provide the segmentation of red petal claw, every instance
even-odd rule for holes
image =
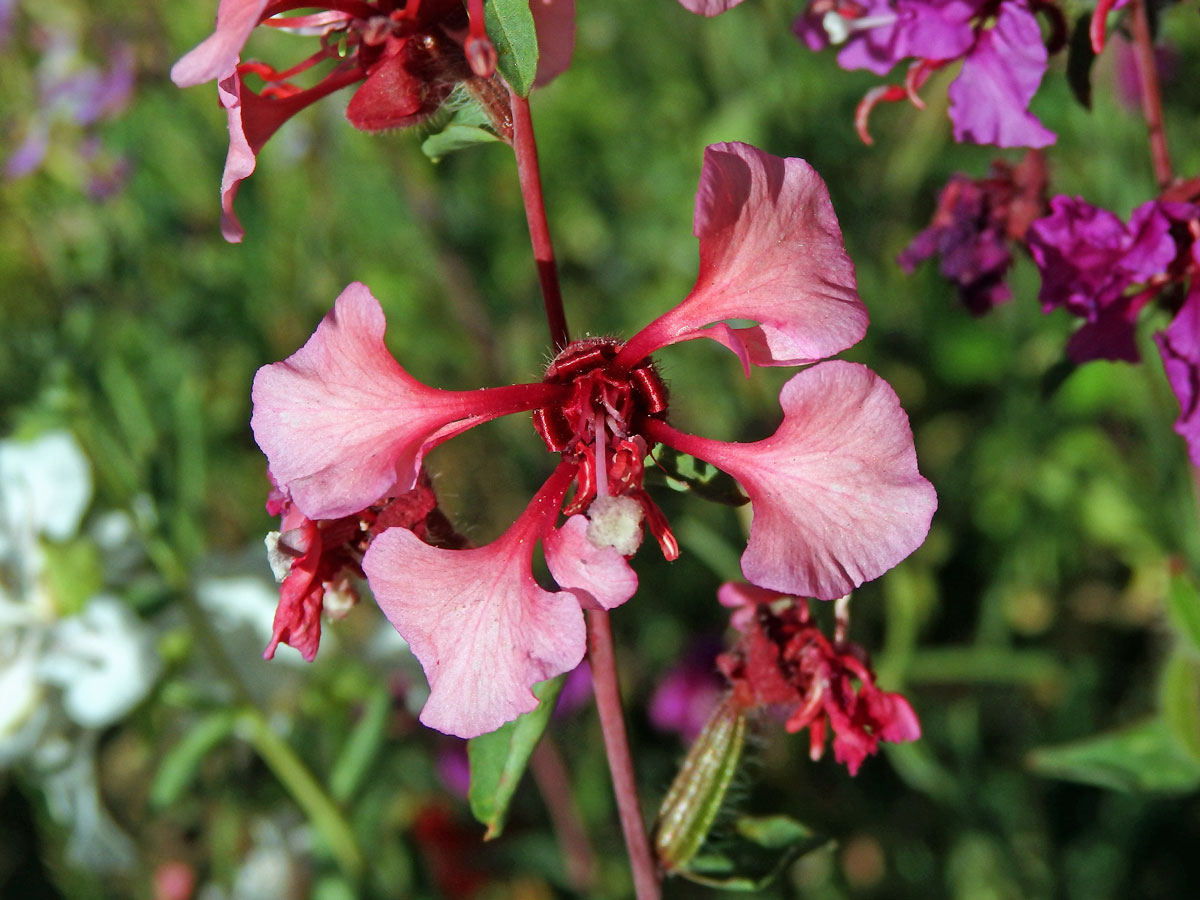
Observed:
[[[1091,20],[1089,32],[1093,51],[1097,55],[1102,52],[1106,43],[1107,19],[1108,14],[1117,0],[1099,0]]]
[[[658,543],[665,559],[672,562],[680,556],[680,550],[678,542],[670,528],[669,523],[665,515],[644,490],[638,490],[630,493],[643,508],[646,516],[646,524]]]
[[[869,133],[867,127],[869,115],[875,106],[881,102],[895,102],[908,98],[908,93],[902,85],[884,85],[869,90],[864,96],[856,108],[855,117],[855,128],[860,138],[866,146],[871,146],[874,142]]]

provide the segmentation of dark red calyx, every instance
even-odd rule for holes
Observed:
[[[544,383],[570,386],[571,390],[565,402],[533,411],[534,424],[550,451],[561,453],[579,466],[575,495],[564,511],[567,515],[585,510],[596,495],[599,484],[606,483],[608,495],[642,495],[643,461],[649,445],[641,433],[648,418],[665,419],[668,408],[668,391],[649,357],[630,368],[613,365],[624,344],[612,338],[594,337],[572,342],[549,364]],[[602,463],[597,450],[602,447]]]

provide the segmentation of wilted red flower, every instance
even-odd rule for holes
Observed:
[[[827,728],[832,727],[834,756],[854,776],[866,757],[877,752],[879,741],[901,742],[920,738],[920,724],[910,704],[901,694],[879,690],[865,650],[839,635],[831,642],[816,624],[805,600],[731,582],[720,589],[720,602],[735,609],[733,624],[742,632],[738,645],[718,658],[718,666],[731,683],[733,704],[747,710],[773,706],[787,716],[785,728],[792,733],[809,728],[811,758],[816,761],[823,755]]]

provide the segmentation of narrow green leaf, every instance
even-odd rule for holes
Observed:
[[[1161,718],[1154,718],[1128,728],[1065,745],[1038,749],[1029,756],[1029,766],[1041,775],[1128,792],[1151,791],[1178,793],[1191,791],[1200,785],[1200,765],[1182,749],[1167,723]]]
[[[1165,721],[1182,749],[1191,756],[1196,765],[1200,766],[1200,663],[1181,652],[1176,652],[1168,660],[1161,677],[1159,699],[1161,712]]]
[[[561,676],[537,685],[532,689],[540,702],[536,709],[503,726],[494,732],[471,739],[468,744],[470,775],[469,801],[474,817],[487,827],[484,840],[494,839],[502,833],[510,803],[534,749],[545,731],[566,677]]]
[[[1186,573],[1173,574],[1170,580],[1166,601],[1169,620],[1176,634],[1185,641],[1192,653],[1200,653],[1200,590],[1193,579]]]
[[[224,710],[208,715],[191,728],[177,744],[169,750],[159,766],[151,785],[149,798],[152,806],[159,809],[172,805],[191,784],[201,763],[213,749],[230,737],[235,727],[236,717],[233,711]]]
[[[787,866],[803,855],[827,844],[829,839],[814,832],[806,826],[784,815],[762,816],[743,816],[735,821],[732,834],[719,842],[712,851],[696,855],[687,868],[677,873],[693,881],[722,890],[749,892],[762,890]]]
[[[499,71],[514,92],[523,97],[528,96],[537,73],[538,51],[535,27],[528,0],[490,0],[484,6],[486,32],[497,50]]]
[[[140,464],[156,446],[158,438],[154,419],[143,395],[141,386],[122,360],[114,354],[105,358],[99,368],[99,379],[124,438],[126,452]]]
[[[391,695],[386,689],[380,688],[372,693],[360,719],[348,737],[330,772],[330,792],[335,801],[344,805],[359,787],[383,744],[391,708]]]
[[[1091,110],[1091,93],[1090,72],[1096,57],[1091,44],[1089,31],[1092,14],[1088,12],[1080,15],[1073,28],[1068,45],[1067,64],[1067,76],[1069,85],[1075,97],[1084,108]]]

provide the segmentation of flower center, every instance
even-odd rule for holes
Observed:
[[[648,357],[630,369],[612,365],[624,344],[612,338],[592,337],[570,343],[550,364],[544,378],[545,383],[569,385],[572,389],[566,402],[533,411],[534,426],[550,450],[579,465],[575,495],[563,511],[568,515],[586,510],[597,496],[633,496],[643,505],[643,462],[649,446],[640,433],[647,418],[665,419],[668,406],[668,390]]]

